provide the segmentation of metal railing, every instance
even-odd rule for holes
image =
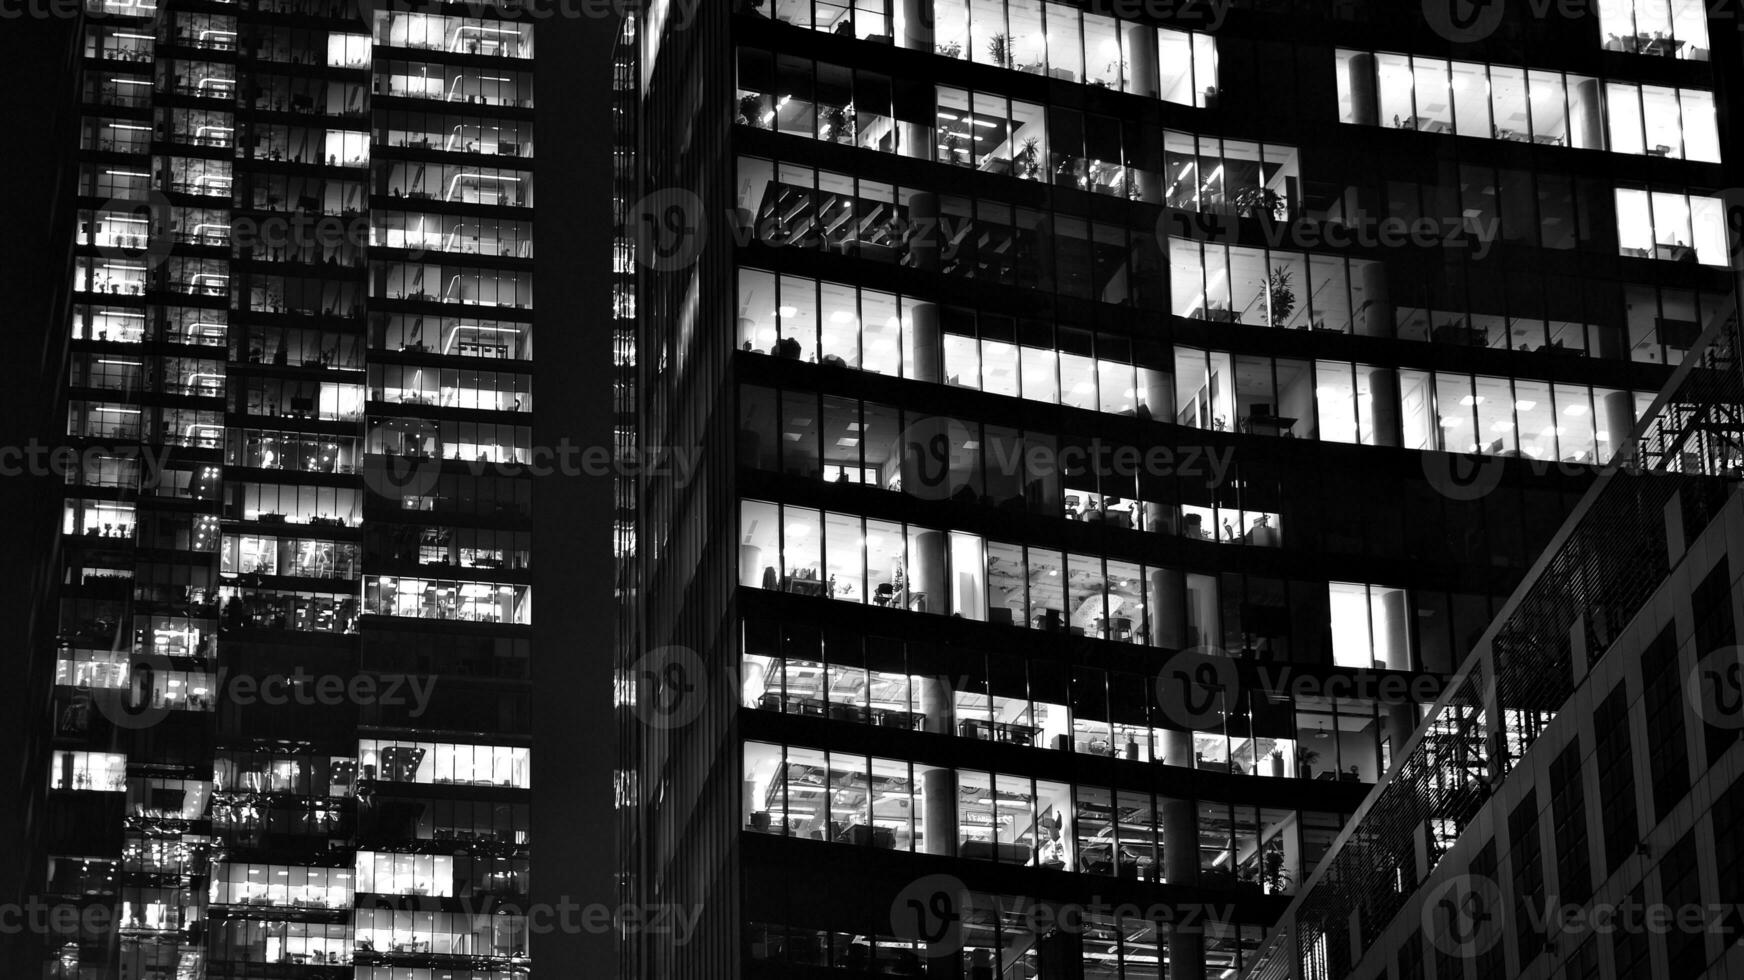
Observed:
[[[1573,693],[1577,675],[1570,634],[1582,621],[1590,661],[1597,661],[1670,572],[1665,507],[1675,497],[1680,499],[1686,540],[1706,526],[1744,475],[1744,376],[1739,363],[1739,328],[1735,298],[1711,323],[1648,410],[1633,437],[1606,467],[1455,675],[1385,777],[1351,819],[1255,955],[1245,975],[1252,980],[1331,980],[1347,973],[1383,933],[1416,888],[1419,829],[1429,826],[1427,868],[1432,870],[1444,851],[1435,842],[1456,840]]]

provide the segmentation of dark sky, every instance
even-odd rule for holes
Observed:
[[[610,479],[556,475],[535,478],[535,585],[533,811],[533,899],[537,903],[615,904],[615,835],[612,787],[613,749],[612,669],[613,648],[612,489]],[[612,446],[611,195],[611,51],[617,28],[615,18],[561,17],[538,21],[535,86],[539,102],[536,126],[538,196],[536,204],[536,446]],[[541,977],[591,979],[614,977],[612,936],[562,932],[533,937],[532,956]]]
[[[7,122],[9,138],[0,153],[0,173],[6,177],[0,203],[0,320],[4,327],[4,374],[0,376],[0,446],[23,447],[35,438],[51,444],[65,420],[51,411],[45,355],[53,349],[56,376],[67,327],[54,302],[56,286],[65,290],[70,278],[67,257],[73,228],[71,210],[55,211],[57,179],[66,177],[65,192],[72,193],[71,151],[76,139],[75,90],[69,70],[75,23],[69,19],[23,18],[0,20],[0,117]],[[46,698],[54,667],[40,658],[52,655],[52,608],[43,609],[46,643],[33,649],[24,639],[24,630],[35,605],[35,578],[57,527],[59,486],[50,479],[0,475],[0,529],[5,531],[0,559],[0,679],[0,800],[0,843],[20,841],[22,811],[13,801],[22,795],[16,781],[46,774],[46,763],[23,772],[25,745],[17,734],[34,725],[41,739],[31,747],[37,754],[46,746],[48,718],[23,678],[33,656],[37,658],[37,693]],[[28,849],[0,846],[0,901],[21,899]],[[6,958],[26,952],[21,942],[0,943],[0,967],[9,975],[26,975]],[[46,792],[46,775],[36,793]]]

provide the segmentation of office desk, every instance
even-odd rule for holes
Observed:
[[[1282,436],[1291,432],[1298,419],[1294,418],[1269,415],[1265,416],[1253,415],[1240,420],[1239,425],[1241,431],[1246,433],[1276,436]]]

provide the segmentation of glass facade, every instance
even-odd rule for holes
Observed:
[[[696,471],[635,480],[637,610],[618,662],[645,666],[677,649],[708,678],[685,725],[642,724],[625,756],[626,889],[705,907],[703,940],[628,939],[637,975],[703,976],[728,961],[740,976],[897,975],[1140,978],[1235,977],[1355,809],[1396,763],[1426,709],[1596,475],[1628,448],[1648,405],[1700,337],[1733,310],[1724,107],[1699,4],[1617,5],[1572,27],[1513,19],[1454,58],[1417,6],[1239,1],[1223,16],[1018,0],[766,0],[642,38],[635,195],[695,194],[710,223],[686,262],[635,261],[637,438],[701,449]],[[625,216],[638,247],[673,244],[659,212]],[[670,691],[624,678],[626,716]],[[1037,926],[1034,906],[1083,912],[1071,928]],[[1165,928],[1210,902],[1226,912],[1200,928]],[[957,915],[944,941],[928,930],[927,909]],[[693,866],[733,869],[730,881],[674,875]]]
[[[493,8],[370,9],[318,2],[164,2],[85,5],[66,431],[78,459],[66,478],[48,810],[52,898],[108,908],[120,925],[53,944],[38,975],[54,978],[364,976],[395,980],[527,977],[527,917],[457,911],[453,901],[525,901],[529,893],[531,550],[529,459],[533,402],[534,24]]]

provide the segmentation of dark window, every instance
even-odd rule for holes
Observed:
[[[1692,595],[1693,633],[1698,656],[1703,656],[1719,647],[1732,645],[1737,641],[1731,603],[1728,561],[1722,557],[1717,564],[1695,589]]]
[[[1543,938],[1535,924],[1544,907],[1545,887],[1539,831],[1538,805],[1535,790],[1529,790],[1524,800],[1509,814],[1508,823],[1513,890],[1515,900],[1513,932],[1519,944],[1521,963],[1526,963],[1542,948]]]
[[[1615,967],[1614,976],[1620,979],[1651,976],[1648,934],[1644,929],[1615,929],[1610,931]],[[1624,907],[1618,914],[1642,915],[1645,907],[1644,887],[1638,884],[1625,901]]]
[[[1588,853],[1588,835],[1578,740],[1569,744],[1550,766],[1551,807],[1556,855],[1558,892],[1562,902],[1583,903],[1590,898],[1592,886]]]
[[[1744,937],[1744,884],[1744,779],[1739,779],[1718,797],[1711,812],[1715,846],[1715,859],[1719,892],[1715,899],[1728,910],[1722,922],[1723,944],[1728,945]]]
[[[1478,974],[1484,977],[1504,975],[1506,967],[1505,946],[1498,935],[1497,941],[1485,945],[1481,943],[1476,951]],[[1499,891],[1500,882],[1496,843],[1493,838],[1485,844],[1472,859],[1469,872],[1478,879],[1496,883]],[[1486,916],[1498,915],[1500,910],[1485,910]],[[1523,954],[1522,963],[1528,959]]]
[[[1561,975],[1561,980],[1597,980],[1600,976],[1596,936],[1589,936],[1565,963]]]
[[[1699,871],[1697,860],[1695,834],[1692,830],[1671,847],[1660,866],[1662,895],[1675,923],[1682,923],[1687,910],[1702,907]],[[1677,924],[1665,932],[1669,976],[1697,977],[1707,963],[1706,942],[1707,929]]]
[[[1397,957],[1396,974],[1397,980],[1425,980],[1421,932],[1413,932],[1401,947]]]
[[[1627,686],[1625,681],[1601,702],[1595,714],[1596,741],[1595,756],[1600,788],[1606,870],[1613,873],[1636,847],[1640,837],[1634,787],[1632,744],[1629,728]]]
[[[1675,634],[1669,625],[1643,652],[1642,665],[1649,759],[1655,810],[1654,822],[1661,820],[1689,791],[1688,755],[1684,721],[1685,702],[1682,676],[1679,670]]]
[[[1694,652],[1699,662],[1715,651],[1735,644],[1737,640],[1731,601],[1730,579],[1727,560],[1722,558],[1692,593],[1692,609]],[[1735,727],[1717,726],[1709,723],[1703,725],[1706,757],[1710,766],[1738,739],[1739,733]],[[1729,678],[1714,678],[1716,683],[1730,683]]]

